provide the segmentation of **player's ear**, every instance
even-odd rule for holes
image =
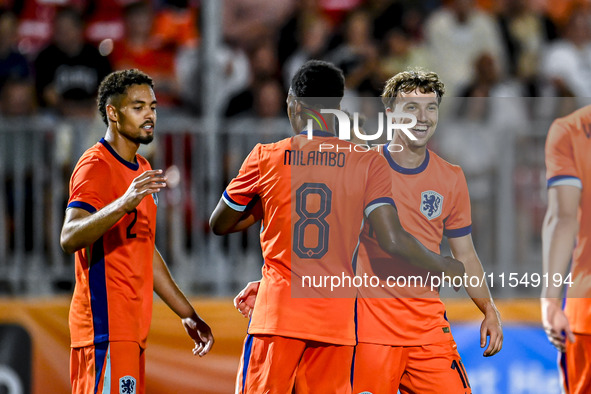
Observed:
[[[118,120],[118,115],[116,110],[114,106],[110,104],[107,104],[105,108],[107,117],[110,121],[116,123]]]
[[[303,110],[303,106],[301,102],[298,100],[294,100],[294,115],[299,115],[301,114]]]

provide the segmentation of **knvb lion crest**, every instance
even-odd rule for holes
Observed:
[[[440,216],[442,212],[443,197],[438,193],[434,191],[425,191],[421,193],[421,205],[420,210],[422,214],[430,220],[434,219]]]
[[[119,394],[136,394],[136,379],[133,377],[128,375],[123,377],[119,379]]]

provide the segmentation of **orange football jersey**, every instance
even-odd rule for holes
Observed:
[[[153,271],[152,267],[157,206],[157,196],[153,195],[144,198],[137,208],[122,218],[90,247],[77,251],[75,255],[75,265],[76,283],[70,309],[69,320],[72,347],[81,347],[108,341],[134,341],[145,347],[151,319],[153,292]],[[135,177],[152,168],[147,160],[138,154],[135,163],[128,162],[119,156],[106,140],[102,140],[85,152],[76,165],[70,183],[70,196],[68,208],[81,208],[93,214],[124,194]]]
[[[312,281],[345,276],[352,277],[360,234],[365,217],[374,209],[383,204],[392,204],[392,189],[387,177],[389,169],[385,160],[376,152],[355,152],[351,143],[340,140],[330,133],[314,130],[314,138],[310,140],[305,133],[268,145],[257,145],[246,159],[237,177],[231,181],[223,196],[226,203],[235,210],[242,211],[250,204],[260,198],[264,210],[263,227],[260,237],[264,260],[261,283],[249,327],[248,334],[270,334],[344,345],[355,345],[355,299],[356,291],[355,287],[330,288],[330,283]]]
[[[565,310],[573,332],[581,334],[591,334],[591,288],[589,284],[591,277],[591,134],[591,106],[587,106],[553,122],[547,137],[545,151],[548,188],[555,186],[566,185],[574,186],[581,189],[581,197],[578,212],[579,229],[573,256],[571,272],[572,288],[568,288]]]
[[[438,290],[431,290],[429,286],[419,287],[409,283],[412,277],[421,276],[426,279],[426,271],[411,266],[407,263],[391,257],[380,249],[370,225],[366,222],[362,235],[357,268],[357,275],[378,276],[381,284],[376,287],[364,287],[360,289],[358,303],[358,342],[397,346],[412,346],[436,343],[451,339],[449,324],[445,317],[445,305],[440,301]],[[432,252],[440,253],[440,244],[444,235],[448,237],[461,237],[471,233],[471,212],[469,194],[464,174],[459,166],[452,165],[427,149],[425,161],[417,168],[409,169],[401,167],[391,158],[386,145],[381,151],[390,165],[389,174],[394,199],[402,226]],[[388,284],[388,277],[404,279],[408,282],[398,281],[404,287],[395,287]]]

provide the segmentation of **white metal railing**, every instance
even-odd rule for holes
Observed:
[[[213,136],[207,134],[203,120],[173,112],[159,115],[156,141],[140,150],[151,162],[154,168],[178,167],[181,181],[177,187],[162,191],[159,200],[157,232],[157,246],[169,264],[176,280],[189,294],[231,295],[247,281],[259,278],[262,261],[257,228],[222,238],[213,236],[208,229],[208,218],[224,187],[237,172],[243,160],[257,142],[273,142],[291,134],[287,118],[264,120],[250,118],[220,123],[220,132]],[[104,126],[99,120],[69,121],[39,117],[25,120],[0,119],[0,294],[39,295],[70,291],[73,279],[73,257],[64,254],[59,247],[59,238],[68,192],[69,177],[78,157],[104,134]],[[446,145],[469,144],[462,149],[479,149],[478,143],[468,143],[467,132],[451,133],[460,123],[449,121],[440,123],[433,147],[443,157],[464,166],[473,200],[474,239],[486,271],[499,270],[541,271],[539,229],[534,224],[539,216],[539,204],[532,210],[518,200],[525,187],[543,201],[544,187],[543,180],[537,179],[525,184],[515,179],[515,171],[524,168],[543,177],[543,144],[550,119],[524,123],[520,133],[490,129],[488,133],[499,133],[503,148],[496,151],[492,165],[485,174],[471,171],[466,154],[455,155]],[[484,183],[488,192],[479,194],[476,185]],[[512,291],[500,289],[496,295],[510,295]],[[210,143],[216,143],[215,155],[211,154]],[[529,160],[524,148],[531,149]],[[445,143],[444,139],[449,137],[455,140]],[[538,295],[530,290],[529,295]]]

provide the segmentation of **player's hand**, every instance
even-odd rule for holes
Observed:
[[[253,282],[249,282],[245,288],[234,298],[234,305],[238,310],[245,318],[249,318],[251,316],[254,306],[260,283],[260,281]]]
[[[144,197],[150,194],[159,192],[162,188],[166,187],[166,182],[167,178],[163,175],[163,170],[148,170],[143,173],[134,179],[125,193],[121,198],[124,210],[129,213],[138,206]]]
[[[195,344],[195,346],[192,351],[194,355],[198,355],[201,357],[208,353],[214,344],[214,338],[210,328],[196,313],[193,316],[182,319],[182,323],[186,331],[193,340]]]
[[[566,341],[575,342],[575,337],[571,329],[567,318],[561,306],[563,300],[556,298],[541,298],[542,316],[542,321],[544,329],[549,340],[560,352],[564,352]]]
[[[483,354],[484,357],[489,357],[494,355],[501,350],[503,342],[503,337],[502,324],[498,310],[493,306],[486,314],[481,325],[480,332],[481,341],[479,346],[482,348],[486,347],[488,337],[488,345]]]
[[[456,277],[463,277],[465,273],[465,269],[464,265],[461,261],[457,260],[450,256],[444,256],[446,262],[444,272],[445,275],[453,278]]]

